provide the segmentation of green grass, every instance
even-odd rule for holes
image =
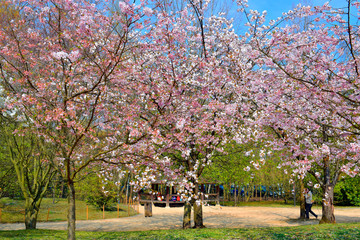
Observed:
[[[229,229],[195,229],[183,230],[179,229],[148,231],[124,232],[76,232],[77,239],[160,239],[158,240],[165,239],[173,240],[188,239],[343,239],[360,239],[360,224],[356,223],[352,223],[350,224],[338,224],[312,225],[293,227],[253,228]],[[57,239],[66,239],[67,234],[66,231],[40,230],[20,230],[16,231],[0,231],[0,239],[44,239],[48,240]]]
[[[40,213],[39,211],[38,221],[67,221],[67,208],[68,204],[66,199],[56,199],[55,203],[53,203],[53,199],[48,198],[44,198],[41,204]],[[0,201],[0,207],[2,211],[1,218],[1,223],[7,223],[24,222],[24,200],[17,200],[6,198],[2,198]],[[86,208],[87,204],[83,201],[77,200],[76,203],[76,220],[87,220],[86,212]],[[96,209],[93,205],[88,205],[88,220],[103,219],[103,213],[101,209]],[[119,206],[119,217],[124,217],[128,216],[128,209],[127,205],[121,204]],[[118,216],[117,210],[113,211],[105,211],[105,218],[117,218]],[[130,208],[130,216],[137,214],[133,208]]]

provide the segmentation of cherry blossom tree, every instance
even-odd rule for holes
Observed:
[[[235,86],[235,82],[242,80],[237,78],[230,71],[238,66],[232,62],[246,62],[246,59],[235,59],[229,54],[238,42],[230,21],[223,17],[217,17],[203,18],[201,14],[206,8],[206,1],[201,7],[201,2],[193,2],[178,12],[169,13],[161,7],[156,10],[157,26],[144,40],[145,44],[141,45],[141,57],[137,58],[140,63],[134,68],[132,78],[137,80],[137,87],[143,89],[141,97],[146,103],[143,107],[141,118],[149,122],[152,130],[151,142],[147,144],[150,154],[145,157],[151,159],[141,173],[135,174],[138,178],[137,184],[141,187],[149,186],[152,180],[162,177],[167,180],[168,185],[178,185],[183,198],[187,200],[184,209],[183,228],[190,228],[191,205],[193,206],[195,227],[199,228],[203,227],[201,195],[199,191],[199,185],[203,171],[212,161],[212,157],[215,152],[224,152],[223,146],[230,140],[235,137],[245,117],[251,114],[250,103]],[[199,23],[199,18],[203,20]]]
[[[313,8],[299,5],[294,9],[285,14],[280,20],[270,22],[268,26],[264,24],[266,13],[261,14],[253,10],[247,14],[249,21],[249,43],[252,48],[252,59],[257,66],[256,71],[256,78],[252,79],[252,88],[255,94],[259,110],[257,122],[260,126],[270,126],[279,137],[271,143],[277,149],[286,149],[294,156],[284,160],[284,165],[292,166],[295,174],[302,178],[307,174],[312,174],[317,182],[314,186],[323,189],[322,212],[322,218],[320,223],[335,223],[333,195],[334,187],[342,175],[356,176],[359,172],[359,60],[359,26],[353,24],[359,17],[360,2],[356,1],[348,1],[345,9],[335,9],[327,4]],[[305,18],[312,19],[308,28],[300,31],[299,26],[290,24],[283,26],[281,21]]]
[[[109,163],[120,156],[121,150],[130,151],[129,146],[137,143],[146,136],[146,126],[136,119],[139,102],[132,91],[126,87],[128,79],[125,75],[129,73],[134,62],[133,51],[137,46],[140,36],[146,34],[146,30],[141,31],[150,21],[151,9],[146,7],[146,0],[136,5],[126,1],[119,4],[122,11],[114,11],[110,2],[77,0],[33,1],[14,0],[9,2],[19,14],[19,18],[15,18],[0,27],[0,64],[1,82],[7,94],[4,111],[18,111],[29,119],[29,127],[13,133],[21,136],[29,131],[55,146],[56,156],[53,163],[66,181],[69,190],[68,239],[75,239],[75,183],[77,174],[96,162],[100,161]]]

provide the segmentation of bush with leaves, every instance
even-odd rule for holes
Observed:
[[[105,206],[105,210],[112,211],[117,210],[113,203],[116,203],[117,192],[117,188],[114,182],[110,181],[107,181],[102,177],[95,174],[90,174],[81,179],[77,185],[77,189],[78,195],[77,195],[79,199],[84,200],[89,204],[101,209]]]
[[[353,178],[349,177],[344,177],[338,184],[335,188],[334,191],[334,197],[335,201],[338,205],[353,206],[360,206],[360,178],[358,177]]]

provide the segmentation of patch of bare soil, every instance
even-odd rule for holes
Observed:
[[[318,220],[312,217],[307,221],[299,220],[299,207],[228,207],[206,206],[203,208],[204,220],[204,225],[209,228],[231,228],[254,227],[289,226],[294,226],[314,224],[318,224],[321,217],[321,206],[314,206],[313,211],[320,216]],[[153,217],[144,217],[143,210],[141,206],[139,215],[131,217],[101,220],[77,221],[76,225],[76,229],[80,231],[137,231],[163,229],[180,229],[182,226],[183,208],[167,208],[153,207]],[[341,208],[339,207],[334,209],[337,223],[353,222],[360,222],[360,208]],[[67,222],[39,222],[36,228],[41,229],[66,230],[67,226]],[[14,230],[25,229],[24,223],[20,224],[0,224],[0,230]]]

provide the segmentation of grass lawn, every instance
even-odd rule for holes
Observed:
[[[54,204],[52,198],[44,198],[41,204],[40,213],[39,211],[38,221],[67,221],[67,210],[68,204],[66,199],[56,199]],[[7,223],[24,222],[24,200],[17,200],[6,198],[0,199],[1,217],[1,223]],[[77,220],[86,220],[87,216],[86,212],[87,206],[86,202],[82,201],[76,200],[76,216]],[[103,219],[103,214],[102,209],[96,209],[93,205],[88,205],[88,219],[90,220],[99,219]],[[119,208],[119,217],[124,217],[128,216],[128,206],[120,203]],[[105,211],[105,218],[118,218],[117,207],[118,206],[114,206],[115,211]],[[133,208],[130,208],[130,216],[137,214]]]
[[[295,227],[252,228],[232,229],[196,229],[182,230],[180,229],[148,231],[126,232],[76,232],[77,239],[167,239],[171,240],[176,239],[257,239],[338,239],[360,239],[360,224],[350,223],[352,224],[337,224],[311,225]],[[40,230],[20,230],[16,231],[0,231],[0,239],[44,239],[48,240],[57,239],[66,239],[67,234],[66,231]]]

